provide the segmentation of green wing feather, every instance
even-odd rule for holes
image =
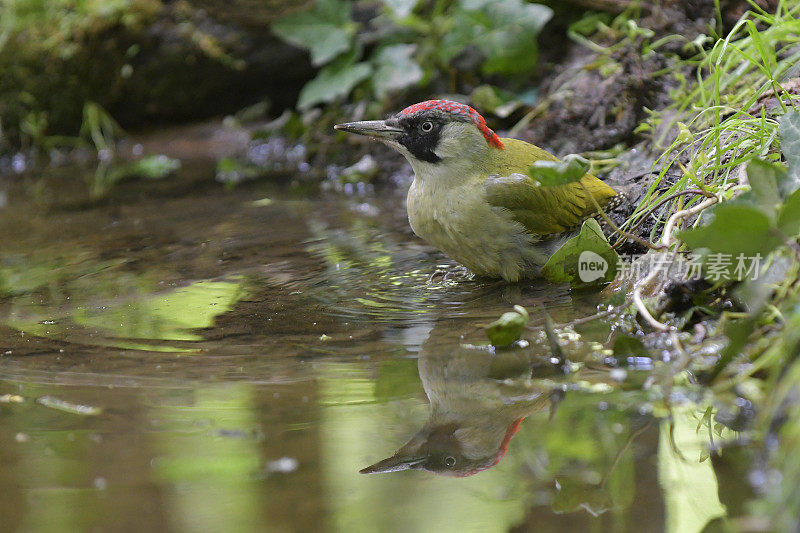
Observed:
[[[590,193],[600,206],[604,206],[616,195],[616,191],[595,177],[588,174],[579,181],[560,186],[540,186],[526,174],[529,167],[536,161],[544,159],[557,160],[554,156],[532,145],[519,141],[508,139],[502,139],[507,148],[498,155],[503,158],[496,167],[508,172],[507,176],[490,176],[485,183],[486,200],[492,205],[508,210],[514,219],[520,223],[532,234],[542,236],[561,233],[576,228],[583,221],[596,213],[595,203],[589,198]]]

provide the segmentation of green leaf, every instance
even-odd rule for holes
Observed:
[[[352,22],[350,16],[351,8],[350,3],[338,0],[317,0],[312,10],[291,14],[273,23],[270,29],[280,38],[288,42],[310,50],[312,65],[317,66],[324,65],[342,53],[350,49],[352,44],[352,37],[355,32],[356,27]]]
[[[347,96],[356,85],[371,75],[372,67],[366,63],[352,63],[355,54],[351,55],[324,67],[315,78],[306,84],[300,92],[297,106],[301,111],[320,103],[329,103],[339,98]]]
[[[374,86],[376,95],[380,98],[389,93],[418,83],[423,78],[423,69],[411,58],[417,45],[409,44],[398,44],[382,47],[374,56],[373,60],[377,68],[374,77]]]
[[[754,256],[758,254],[766,254],[782,244],[782,240],[771,220],[760,208],[738,204],[729,203],[715,207],[711,213],[713,218],[700,227],[680,232],[677,236],[692,249],[707,248],[713,252],[731,255],[734,260],[739,253],[745,256]]]
[[[569,282],[574,285],[588,285],[600,283],[612,280],[616,274],[618,266],[619,258],[615,251],[611,248],[596,220],[590,219],[583,224],[579,235],[570,239],[552,255],[542,269],[542,275],[552,282]]]
[[[124,177],[139,178],[153,180],[164,179],[181,168],[181,161],[162,154],[158,155],[146,156],[139,160],[119,168],[118,170]]]
[[[751,20],[747,20],[745,23],[752,42],[754,43],[764,65],[770,72],[774,72],[777,62],[774,46],[766,46],[762,37],[756,27],[755,23]]]
[[[588,37],[597,32],[600,27],[610,25],[612,21],[612,17],[610,13],[595,13],[587,12],[580,18],[568,26],[568,31],[586,37]]]
[[[782,205],[777,220],[778,228],[786,235],[790,237],[794,237],[800,234],[800,190],[796,190]]]
[[[615,338],[613,346],[614,355],[618,360],[630,357],[649,357],[650,355],[641,340],[637,337],[621,334]]]
[[[569,154],[561,161],[550,161],[544,160],[535,162],[529,169],[529,176],[543,186],[556,186],[563,185],[580,180],[588,172],[590,165],[588,160],[576,154]]]
[[[782,189],[784,196],[788,196],[800,187],[800,114],[793,110],[783,115],[779,120],[779,131],[782,152],[789,165],[788,178],[782,185]]]
[[[552,17],[553,11],[548,7],[537,4],[531,4],[518,0],[463,0],[455,13],[453,29],[445,35],[440,48],[440,54],[443,60],[449,61],[468,47],[474,46],[485,56],[482,69],[485,74],[515,74],[529,71],[538,62],[538,52],[536,37],[543,26]]]
[[[551,9],[543,5],[523,3],[519,0],[507,0],[500,3],[493,3],[489,10],[490,17],[496,29],[484,35],[478,46],[487,57],[483,67],[484,74],[515,74],[530,71],[538,62],[538,49],[536,38],[544,24],[551,18],[553,13]]]
[[[513,311],[504,313],[498,320],[486,327],[486,333],[492,345],[498,347],[502,347],[510,345],[520,339],[525,327],[529,321],[529,315],[526,309],[522,306],[516,305]]]
[[[759,159],[754,159],[747,165],[747,175],[751,190],[743,194],[737,199],[735,203],[744,203],[758,207],[766,214],[772,218],[781,202],[781,196],[778,185],[785,179],[786,173],[785,167],[767,162]]]
[[[740,356],[750,336],[755,329],[758,323],[758,314],[752,314],[746,318],[728,323],[725,328],[725,335],[728,339],[728,343],[722,351],[714,367],[709,374],[703,381],[707,383],[713,382],[717,377],[736,357]]]

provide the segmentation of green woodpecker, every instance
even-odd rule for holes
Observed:
[[[387,120],[353,122],[336,125],[335,129],[373,137],[402,153],[411,164],[416,176],[408,192],[407,211],[412,229],[418,236],[480,276],[501,277],[512,283],[526,277],[536,277],[547,260],[575,231],[584,220],[597,213],[590,194],[602,208],[615,204],[616,191],[595,177],[588,174],[579,181],[560,186],[540,186],[527,174],[534,163],[541,160],[558,161],[554,156],[534,145],[518,140],[498,137],[487,125],[483,117],[469,106],[446,100],[430,100],[410,106]]]
[[[488,348],[461,343],[457,332],[452,331],[442,337],[441,330],[434,329],[421,347],[418,362],[419,374],[430,405],[428,419],[420,430],[392,456],[363,469],[361,473],[384,473],[410,469],[423,470],[442,475],[461,477],[472,475],[495,466],[505,454],[511,439],[527,416],[545,409],[550,403],[551,394],[548,390],[531,385],[532,365],[529,353],[513,350],[492,355]]]

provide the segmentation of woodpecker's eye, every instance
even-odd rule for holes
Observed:
[[[452,456],[447,456],[444,461],[445,466],[448,467],[453,467],[456,463],[456,459]]]
[[[420,129],[424,132],[429,132],[433,130],[433,123],[429,121],[426,121],[421,124]]]

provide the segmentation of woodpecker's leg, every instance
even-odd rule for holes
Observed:
[[[437,278],[441,278],[443,282],[445,279],[446,281],[447,269],[438,268],[428,277],[428,284],[433,283]]]
[[[464,265],[445,266],[440,265],[430,276],[428,279],[428,283],[432,283],[440,277],[442,282],[447,281],[453,278],[470,279],[474,276]]]
[[[472,273],[465,266],[461,265],[457,265],[457,266],[450,268],[445,274],[443,281],[447,281],[447,279],[451,277],[456,278],[461,278],[468,279],[472,277]]]

